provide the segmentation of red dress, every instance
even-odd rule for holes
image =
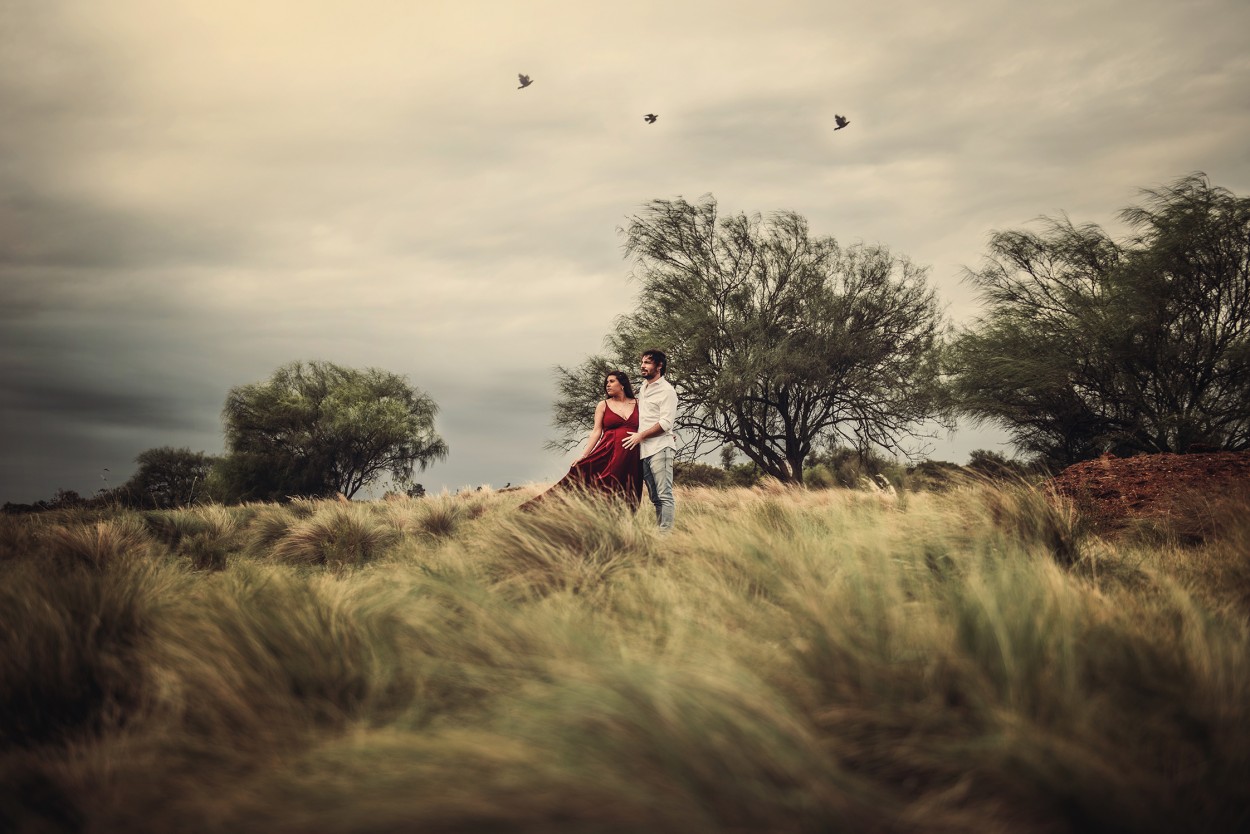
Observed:
[[[521,509],[528,509],[544,497],[559,490],[577,487],[624,499],[634,510],[640,505],[642,484],[639,447],[626,450],[622,443],[627,434],[638,431],[638,409],[636,400],[629,415],[624,419],[607,405],[602,420],[602,434],[594,448],[572,466],[567,474],[547,491],[522,505]]]

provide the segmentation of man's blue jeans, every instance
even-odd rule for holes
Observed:
[[[657,522],[661,531],[668,531],[673,527],[675,506],[673,496],[673,466],[675,450],[670,447],[659,450],[641,461],[643,480],[647,487],[650,498],[656,509]]]

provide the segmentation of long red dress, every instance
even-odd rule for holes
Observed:
[[[594,448],[572,466],[567,474],[547,491],[521,505],[521,509],[531,509],[534,504],[546,496],[561,490],[578,487],[597,493],[602,493],[625,500],[633,510],[638,508],[641,499],[642,484],[639,448],[627,449],[621,444],[626,435],[638,430],[638,408],[636,401],[628,418],[621,418],[610,406],[606,407],[602,420],[602,434]]]

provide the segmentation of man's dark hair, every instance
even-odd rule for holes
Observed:
[[[665,375],[667,370],[667,357],[665,353],[657,349],[650,349],[642,352],[641,357],[650,357],[654,364],[659,365],[661,377]]]

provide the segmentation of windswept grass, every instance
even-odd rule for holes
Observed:
[[[326,506],[292,524],[270,549],[270,558],[281,563],[296,565],[330,567],[359,566],[374,560],[398,541],[399,533],[393,528],[375,519],[368,507],[329,501]]]
[[[300,516],[284,505],[263,505],[258,508],[248,529],[248,547],[253,556],[262,557],[270,551],[276,543],[285,537]]]
[[[604,503],[599,497],[571,492],[565,496],[548,498],[533,511],[517,513],[508,523],[491,526],[483,534],[470,539],[470,546],[487,557],[481,561],[486,574],[493,582],[525,594],[540,596],[555,592],[588,593],[602,588],[620,573],[639,568],[655,558],[655,539],[643,515],[634,516],[621,502]]]
[[[44,534],[47,550],[53,561],[69,562],[100,571],[105,570],[115,563],[131,558],[140,558],[150,552],[153,543],[144,525],[133,516],[127,515],[111,520],[55,526],[46,530]]]
[[[196,570],[224,570],[228,556],[245,548],[242,531],[255,515],[251,508],[227,508],[210,505],[181,510],[155,510],[144,513],[144,522],[151,535],[166,544],[172,552],[188,559]]]
[[[73,560],[59,564],[28,561],[7,563],[0,584],[0,751],[70,749],[71,744],[124,730],[158,687],[146,663],[156,648],[156,630],[165,607],[174,602],[186,578],[153,560],[119,558],[120,547],[113,527],[68,528],[54,544],[52,553],[68,552]]]
[[[324,832],[397,831],[878,831],[883,832],[1238,831],[1250,824],[1250,595],[1245,594],[1244,526],[1232,514],[1193,537],[1102,539],[1091,535],[1068,504],[1026,485],[967,482],[940,493],[804,491],[767,483],[747,491],[680,491],[678,529],[661,537],[648,514],[576,495],[517,513],[527,493],[446,495],[368,505],[309,501],[280,506],[206,507],[169,514],[36,517],[0,526],[0,830]]]

